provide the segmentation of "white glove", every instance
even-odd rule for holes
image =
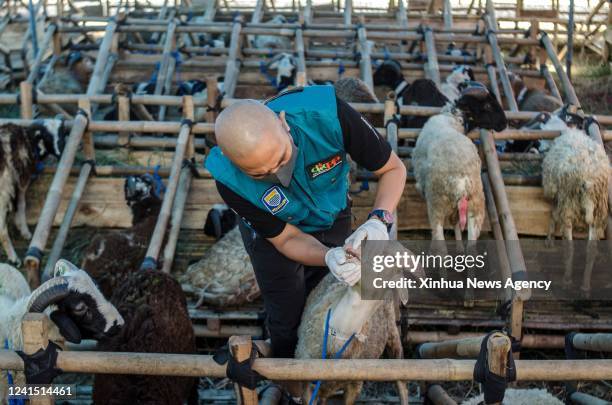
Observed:
[[[389,240],[389,236],[386,225],[383,222],[376,218],[370,218],[345,240],[344,248],[349,250],[352,252],[360,252],[361,248],[361,242],[364,240],[382,240],[384,241]]]
[[[361,264],[359,260],[355,258],[348,258],[346,253],[342,247],[338,247],[329,249],[325,256],[325,262],[332,273],[338,280],[347,284],[350,286],[354,286],[361,278]]]

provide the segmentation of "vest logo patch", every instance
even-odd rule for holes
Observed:
[[[342,158],[340,154],[336,154],[323,160],[310,165],[307,168],[308,174],[311,179],[313,179],[331,170],[335,167],[342,163]]]
[[[275,214],[281,211],[285,208],[289,201],[289,200],[278,186],[273,186],[267,190],[264,194],[261,199],[262,202],[269,211],[273,214]]]

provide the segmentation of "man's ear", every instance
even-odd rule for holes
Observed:
[[[290,127],[287,122],[285,118],[285,111],[281,111],[279,114],[279,117],[281,121],[283,126],[286,130],[288,132],[290,132]]]

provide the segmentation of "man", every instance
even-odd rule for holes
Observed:
[[[329,270],[341,281],[354,286],[361,277],[359,265],[347,260],[343,247],[358,250],[363,239],[387,239],[395,210],[403,191],[406,175],[405,166],[372,126],[346,103],[337,99],[332,86],[311,86],[282,93],[265,104],[252,100],[239,101],[226,108],[215,121],[215,133],[219,147],[212,148],[205,165],[216,180],[218,191],[228,206],[241,215],[241,230],[245,247],[250,256],[264,301],[273,354],[276,357],[293,358],[297,340],[297,331],[307,295]],[[370,218],[351,235],[351,215],[348,194],[348,171],[347,152],[353,160],[379,177],[376,199]]]

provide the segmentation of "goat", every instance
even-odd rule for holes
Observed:
[[[286,50],[291,49],[291,42],[289,38],[285,36],[275,35],[257,35],[254,39],[254,47],[261,49],[267,49]],[[274,16],[274,17],[266,22],[266,24],[287,24],[287,20],[284,16],[279,14]]]

